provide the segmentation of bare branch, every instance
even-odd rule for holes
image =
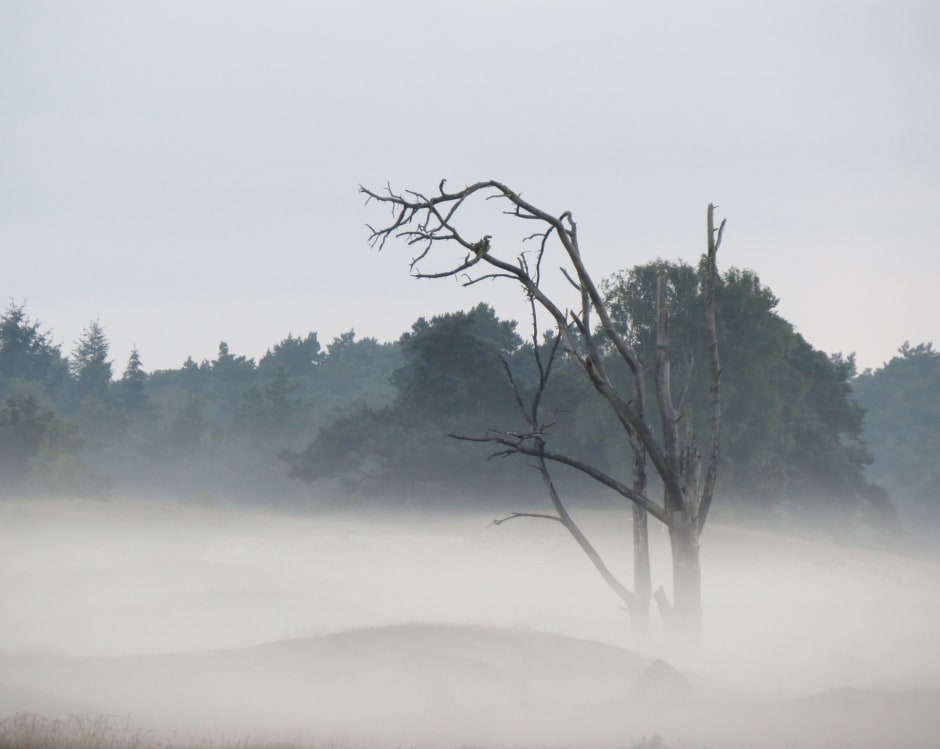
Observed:
[[[501,353],[498,357],[508,381],[515,401],[518,409],[522,414],[526,421],[533,430],[538,430],[538,424],[533,415],[529,413],[524,404],[519,389],[515,380],[508,362]]]
[[[635,594],[625,587],[611,572],[595,548],[583,533],[567,511],[558,494],[544,458],[540,456],[538,462],[539,470],[550,496],[553,505],[558,515],[558,519],[566,528],[588,557],[602,578],[630,609],[635,602]]]
[[[448,437],[462,441],[471,442],[497,444],[507,448],[493,455],[520,454],[556,462],[570,467],[590,477],[602,485],[606,486],[630,501],[637,504],[666,525],[670,525],[671,521],[664,509],[642,494],[627,486],[595,467],[566,455],[547,450],[542,446],[531,444],[531,438],[538,435],[524,435],[525,438],[514,437],[511,433],[499,432],[495,432],[488,436],[470,436],[448,433]]]
[[[506,278],[511,280],[515,280],[517,276],[504,273],[491,273],[473,278],[469,278],[460,285],[467,287],[471,286],[483,281],[494,280],[500,278]],[[434,275],[426,275],[416,274],[415,278],[434,278]]]
[[[510,204],[507,213],[518,218],[544,222],[545,230],[529,236],[542,236],[535,274],[530,274],[528,263],[502,260],[490,252],[480,256],[474,254],[448,269],[432,272],[415,271],[419,278],[433,278],[466,275],[463,285],[471,285],[484,279],[510,278],[520,283],[526,293],[551,315],[567,350],[582,366],[598,392],[605,398],[631,438],[651,460],[669,493],[678,497],[682,495],[675,459],[676,450],[664,449],[646,423],[643,368],[635,352],[614,325],[601,295],[583,263],[578,242],[577,226],[570,211],[554,216],[540,209],[500,182],[491,180],[474,183],[456,192],[446,192],[442,182],[438,187],[439,194],[429,198],[414,190],[398,196],[389,186],[382,194],[360,187],[367,198],[393,207],[393,222],[383,227],[371,228],[370,242],[381,247],[390,235],[406,232],[416,232],[408,237],[427,243],[418,258],[424,260],[435,242],[455,242],[471,252],[475,242],[462,235],[453,224],[457,211],[472,196],[479,195],[485,199],[506,200]],[[566,278],[581,291],[581,311],[573,316],[579,335],[577,339],[568,325],[568,315],[543,292],[539,285],[538,273],[548,238],[553,236],[559,239],[573,271],[565,270]],[[603,333],[633,373],[634,393],[631,399],[623,398],[601,374],[601,358],[589,330],[591,313],[597,314]],[[470,276],[468,272],[480,261],[493,267],[495,273]],[[716,232],[709,224],[710,245],[720,243],[723,225]],[[588,359],[595,365],[588,370]]]
[[[506,522],[519,518],[530,518],[545,519],[563,523],[563,521],[558,516],[545,514],[535,513],[512,512],[506,517],[494,519],[490,524],[491,525],[499,526]]]
[[[555,361],[561,340],[560,336],[555,335],[553,339],[547,364],[543,367],[541,362],[541,358],[538,354],[538,343],[535,344],[535,348],[540,376],[539,387],[533,399],[532,412],[533,418],[538,419],[538,413],[543,395]]]
[[[560,270],[563,275],[568,281],[571,285],[580,295],[584,293],[584,290],[581,284],[580,284],[574,280],[566,269],[562,267]]]
[[[721,222],[717,231],[717,235],[714,241],[714,251],[716,252],[720,247],[727,219],[723,219]],[[712,209],[718,206],[710,206]]]

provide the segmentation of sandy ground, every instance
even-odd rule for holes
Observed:
[[[0,506],[0,652],[0,714],[25,709],[56,713],[85,709],[127,715],[142,725],[223,734],[252,731],[416,745],[624,745],[657,732],[673,746],[937,746],[940,731],[940,567],[902,555],[838,547],[715,526],[703,538],[707,641],[696,657],[676,658],[665,650],[655,627],[652,646],[632,643],[624,611],[556,524],[523,521],[488,528],[489,516],[438,517],[333,515],[317,517],[150,504],[10,503]],[[687,700],[638,700],[633,686],[653,657],[671,658],[694,686]],[[614,569],[629,581],[628,513],[579,515]],[[669,589],[665,539],[656,537],[655,576]]]

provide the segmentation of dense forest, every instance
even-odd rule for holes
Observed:
[[[23,305],[11,303],[0,318],[0,490],[4,496],[127,496],[319,506],[356,503],[412,504],[447,507],[480,504],[502,509],[539,496],[541,484],[522,460],[489,460],[486,447],[448,439],[446,434],[479,435],[490,429],[523,428],[506,375],[507,367],[523,391],[534,386],[535,369],[530,324],[500,319],[488,305],[416,321],[396,342],[384,343],[349,332],[322,346],[315,331],[275,343],[258,361],[231,352],[223,341],[212,360],[187,359],[180,368],[147,372],[145,352],[131,351],[122,369],[115,363],[105,331],[93,320],[67,354]],[[940,357],[931,344],[905,345],[879,369],[857,374],[853,357],[819,352],[776,312],[778,300],[752,271],[732,269],[722,275],[717,292],[725,425],[717,513],[734,521],[812,526],[869,537],[940,525],[935,454],[940,441]],[[693,424],[708,413],[708,396],[695,372],[707,361],[701,268],[659,261],[613,275],[602,284],[610,310],[645,362],[654,357],[656,277],[665,274],[670,305],[673,380]],[[611,451],[616,426],[582,377],[562,358],[553,372],[544,407],[554,414],[550,439],[557,449],[588,458],[614,475],[628,476],[630,457]],[[571,476],[562,478],[565,489],[598,503],[607,500],[599,489]]]

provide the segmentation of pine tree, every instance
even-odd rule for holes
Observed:
[[[65,361],[61,354],[59,347],[52,342],[48,333],[41,332],[39,322],[33,320],[26,314],[24,306],[11,303],[4,314],[0,317],[0,391],[12,380],[17,379],[41,383],[49,387],[55,388],[65,380],[67,374]]]
[[[94,320],[86,328],[72,353],[70,367],[77,383],[80,397],[92,395],[103,397],[112,379],[112,365],[108,360],[109,342],[98,320]]]
[[[126,411],[132,413],[144,412],[149,404],[149,400],[146,390],[147,376],[142,367],[142,363],[138,350],[135,345],[130,355],[121,380],[121,403]]]

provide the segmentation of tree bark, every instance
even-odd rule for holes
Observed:
[[[701,574],[699,536],[696,520],[681,513],[677,513],[669,529],[673,563],[673,602],[666,626],[676,642],[685,643],[700,643],[703,625],[702,617]]]
[[[648,515],[644,509],[634,504],[632,509],[633,525],[634,587],[634,602],[630,609],[631,623],[633,634],[638,643],[645,644],[649,642],[649,624],[652,586],[648,528]]]

